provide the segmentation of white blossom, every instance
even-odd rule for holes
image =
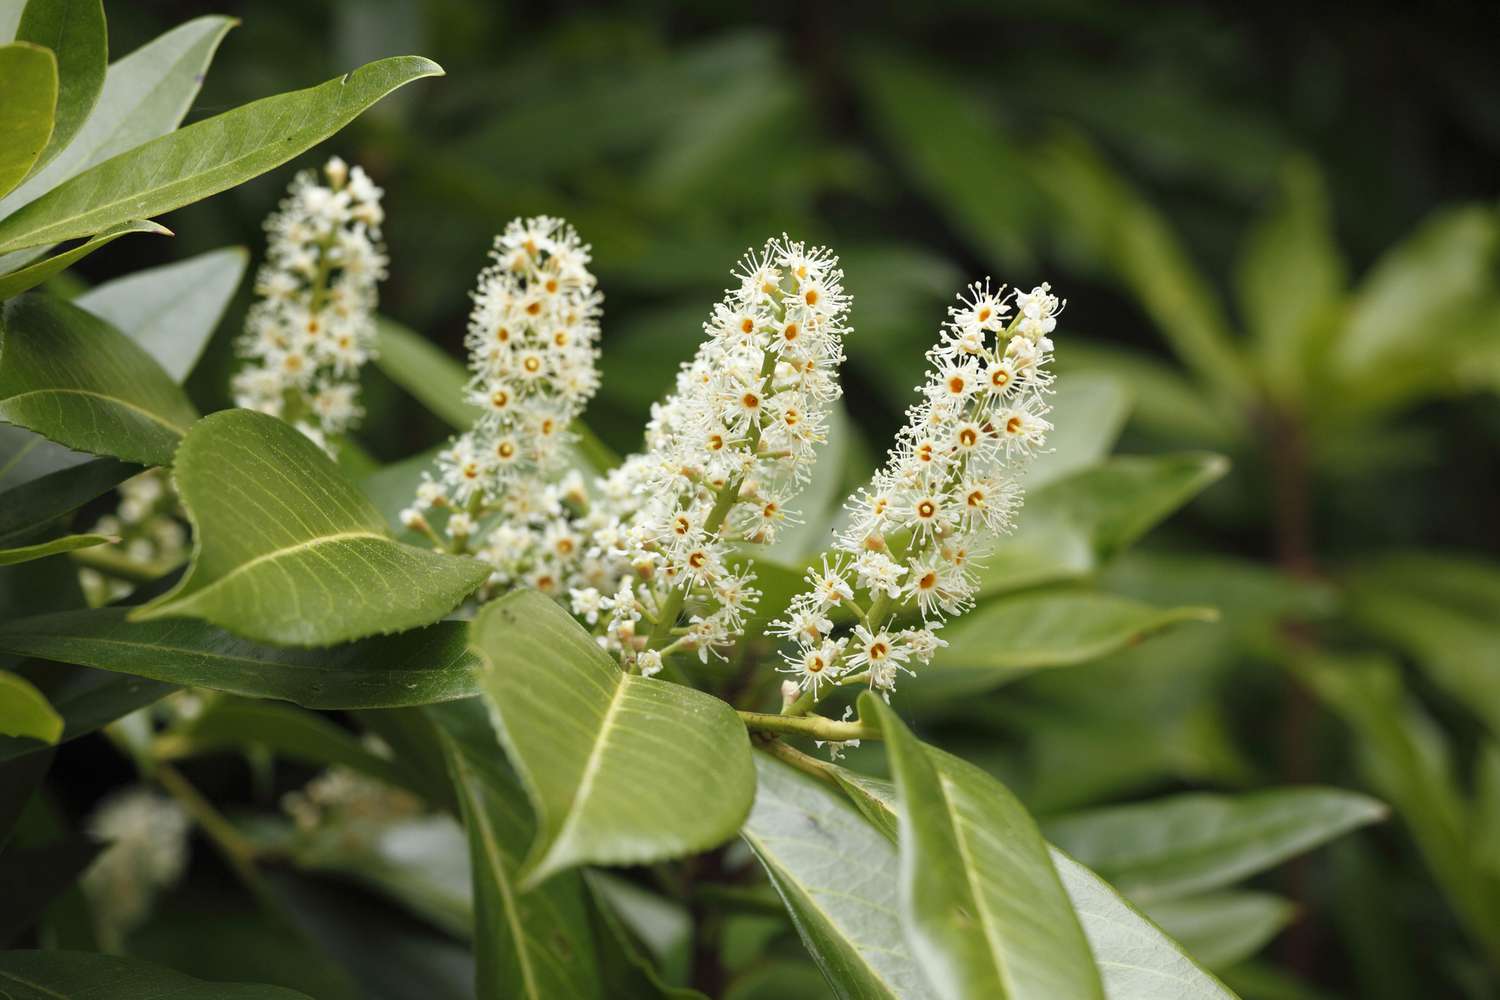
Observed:
[[[146,918],[158,893],[178,882],[187,864],[189,819],[177,802],[141,786],[131,786],[105,799],[88,818],[88,834],[106,845],[83,875],[81,883],[90,903],[99,935],[108,948],[119,948],[125,936]]]

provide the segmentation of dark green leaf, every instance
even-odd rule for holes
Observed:
[[[384,316],[377,319],[379,353],[375,362],[389,378],[456,430],[468,430],[483,412],[468,401],[464,390],[470,375],[459,362],[421,335]]]
[[[170,465],[176,445],[197,414],[183,392],[143,349],[96,317],[68,303],[34,293],[6,302],[3,314],[4,329],[0,333],[0,419],[29,428],[67,447],[151,465]]]
[[[1,857],[26,808],[41,787],[55,755],[49,750],[28,755],[22,758],[0,762],[0,853]]]
[[[113,1000],[223,1000],[308,1000],[305,994],[277,987],[242,984],[210,983],[144,962],[100,954],[57,950],[0,952],[0,988],[16,1000],[91,1000],[106,996]]]
[[[10,845],[0,856],[0,898],[6,899],[6,905],[0,909],[0,947],[7,946],[20,933],[34,924],[48,906],[70,887],[99,852],[101,845],[87,837],[74,834],[34,846]],[[3,987],[3,974],[0,974],[0,987]]]
[[[537,815],[538,833],[520,876],[523,887],[534,887],[556,872],[583,863],[638,864],[707,849],[732,837],[749,811],[754,791],[754,771],[744,726],[729,705],[704,693],[661,680],[624,673],[563,608],[534,591],[517,591],[486,606],[474,623],[472,642],[488,666],[480,680],[500,737],[531,798]]]
[[[0,90],[7,96],[0,108],[0,135],[5,137],[4,147],[0,147],[0,196],[10,191],[31,171],[48,142],[53,130],[58,88],[57,64],[54,54],[44,47],[22,42],[14,42],[0,47]]]
[[[88,734],[163,697],[176,688],[172,685],[146,679],[54,663],[30,662],[16,669],[46,695],[54,710],[63,717],[64,727],[59,742],[66,742]],[[0,737],[0,761],[5,761],[44,749],[45,745],[34,740]]]
[[[188,572],[173,590],[132,613],[136,621],[182,616],[199,617],[260,641],[297,645],[325,645],[379,633],[388,634],[422,626],[441,618],[488,577],[488,567],[479,561],[404,545],[390,538],[381,515],[340,472],[331,459],[298,431],[276,419],[253,411],[233,410],[214,414],[194,426],[177,451],[174,478],[184,508],[194,527],[194,556]]]
[[[37,44],[51,50],[56,56],[59,83],[54,126],[50,141],[37,162],[37,167],[44,165],[72,141],[93,109],[104,83],[107,60],[107,32],[102,0],[28,0],[17,28],[16,40]]]
[[[154,222],[134,220],[121,223],[70,249],[0,276],[0,300],[6,299],[38,286],[69,267],[78,260],[124,235],[134,232],[142,232],[160,235],[172,235],[171,231]]]

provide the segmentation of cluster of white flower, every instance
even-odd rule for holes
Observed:
[[[945,619],[971,607],[976,586],[971,565],[993,539],[1008,529],[1021,499],[1021,476],[1030,457],[1041,447],[1048,429],[1051,339],[1062,304],[1044,284],[1027,293],[991,290],[988,281],[971,285],[945,323],[938,344],[928,352],[929,372],[884,468],[849,501],[850,522],[838,534],[835,552],[807,574],[809,589],[796,597],[772,631],[797,643],[782,668],[814,703],[824,684],[864,682],[888,697],[899,672],[927,662],[944,643],[936,634]],[[852,614],[859,622],[851,632],[835,636],[834,611]],[[897,628],[900,612],[913,610],[921,625]]]
[[[753,574],[735,564],[732,548],[739,543],[770,543],[787,517],[786,506],[809,477],[815,446],[825,438],[830,405],[841,394],[836,372],[842,360],[848,305],[836,256],[782,237],[745,256],[736,274],[738,280],[704,325],[706,337],[695,357],[680,369],[674,394],[653,408],[644,454],[628,460],[601,483],[608,522],[594,533],[595,554],[615,565],[621,581],[611,592],[588,586],[573,592],[573,610],[591,622],[608,612],[601,639],[631,669],[653,674],[669,652],[696,651],[701,659],[735,641],[760,595]]]
[[[299,790],[288,792],[281,799],[282,809],[294,822],[300,831],[310,831],[326,825],[341,826],[365,823],[389,823],[423,813],[423,802],[409,791],[389,785],[345,767],[337,766],[323,771]]]
[[[90,605],[100,606],[129,594],[133,588],[132,579],[163,574],[185,561],[188,553],[188,538],[177,499],[164,470],[157,469],[138,474],[117,487],[121,498],[115,513],[100,517],[93,528],[94,533],[118,537],[121,541],[112,545],[85,550],[78,555],[91,563],[79,569],[79,582]]]
[[[87,895],[100,939],[106,949],[118,950],[127,934],[145,919],[158,892],[175,884],[185,869],[188,855],[189,818],[176,802],[144,787],[132,786],[107,798],[91,816],[86,827],[92,837],[108,844],[82,876],[82,888]]]
[[[258,299],[251,309],[237,351],[250,363],[235,375],[232,385],[236,404],[286,419],[320,444],[350,429],[363,413],[358,401],[358,371],[374,354],[377,282],[385,277],[387,261],[380,238],[382,192],[361,169],[334,157],[323,167],[324,185],[311,170],[297,174],[278,210],[267,219],[268,257],[256,278]]]
[[[580,476],[563,474],[572,437],[569,427],[598,388],[597,357],[602,296],[589,269],[589,251],[572,228],[558,218],[515,219],[495,241],[492,265],[481,273],[466,340],[472,373],[467,396],[483,412],[473,428],[452,441],[439,457],[437,475],[425,475],[414,504],[400,514],[405,527],[427,534],[440,548],[473,554],[492,565],[491,590],[522,584],[554,595],[602,579],[599,564],[584,557],[592,525],[584,520],[589,500]]]

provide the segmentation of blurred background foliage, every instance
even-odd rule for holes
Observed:
[[[422,52],[445,66],[447,79],[394,95],[323,148],[365,165],[385,188],[391,267],[381,310],[459,357],[470,289],[494,233],[516,214],[563,214],[591,241],[606,302],[603,387],[587,421],[617,451],[633,450],[649,404],[668,387],[739,252],[775,231],[833,245],[842,256],[854,302],[846,401],[856,429],[855,470],[867,469],[897,426],[946,305],[962,283],[989,274],[1017,286],[1048,280],[1070,301],[1057,338],[1060,371],[1093,371],[1130,402],[1085,410],[1106,423],[1128,410],[1120,451],[1212,450],[1230,457],[1232,470],[1141,546],[1101,571],[1102,588],[1159,604],[1219,606],[1220,626],[1190,626],[1085,668],[1040,673],[976,698],[906,704],[924,735],[1001,774],[1040,815],[1180,790],[1316,782],[1371,789],[1399,816],[1267,881],[1298,906],[1258,925],[1280,940],[1231,982],[1250,997],[1496,995],[1500,977],[1500,680],[1500,240],[1495,164],[1500,152],[1500,71],[1488,5],[1130,5],[1087,0],[852,7],[813,4],[721,5],[510,5],[458,0],[261,0],[212,8],[244,19],[222,47],[190,120],[393,53]],[[126,241],[77,269],[90,282],[234,242],[262,252],[260,224],[290,177],[290,167],[166,218],[176,241]],[[373,370],[361,443],[383,462],[419,453],[447,435],[446,425]],[[112,54],[123,54],[206,6],[158,2],[109,5]],[[243,300],[189,383],[204,409],[222,407]],[[248,919],[235,927],[241,957],[279,947]],[[137,946],[168,961],[174,935],[158,924]],[[180,899],[163,920],[191,921],[204,899]],[[334,900],[307,909],[338,934]],[[215,965],[199,953],[175,958],[188,971]],[[415,940],[389,930],[391,956]]]

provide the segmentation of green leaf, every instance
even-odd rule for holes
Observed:
[[[73,299],[74,304],[111,324],[151,354],[176,382],[185,380],[211,338],[242,279],[249,260],[249,252],[241,247],[227,247],[161,266],[137,271],[100,285]]]
[[[414,79],[441,74],[440,66],[420,57],[404,56],[377,61],[319,86],[256,101],[160,137],[82,173],[0,221],[0,252],[96,233],[125,220],[156,215],[202,199],[243,182],[287,161],[343,127],[383,96]]]
[[[35,924],[48,908],[67,892],[104,846],[91,838],[70,832],[41,842],[12,844],[0,856],[0,893],[6,901],[6,906],[0,910],[0,946],[10,945],[16,936]],[[0,995],[9,996],[1,989]]]
[[[0,195],[10,191],[29,173],[46,147],[53,130],[58,83],[56,58],[51,51],[43,47],[22,42],[14,42],[0,47],[0,91],[7,95],[4,104],[0,104],[0,135],[6,140],[0,148]]]
[[[757,783],[754,807],[739,833],[756,855],[786,907],[803,942],[822,971],[837,998],[916,998],[934,996],[908,949],[899,920],[898,857],[895,845],[842,797],[814,779],[758,752],[755,756]]]
[[[204,982],[163,967],[136,960],[86,952],[52,950],[0,952],[0,989],[15,1000],[92,1000],[106,996],[113,1000],[219,1000],[310,1000],[305,994],[274,986]]]
[[[1244,891],[1219,891],[1204,894],[1159,901],[1145,908],[1147,915],[1192,954],[1197,961],[1210,968],[1223,969],[1255,955],[1291,922],[1296,913],[1296,905],[1271,893]]]
[[[31,429],[71,448],[149,465],[170,465],[178,440],[198,415],[185,395],[146,352],[103,321],[69,303],[35,293],[5,303],[0,338],[0,419]]]
[[[479,662],[467,646],[468,626],[461,622],[443,622],[391,636],[375,637],[313,651],[259,644],[204,622],[187,620],[129,621],[127,608],[102,608],[46,614],[0,624],[0,649],[63,663],[73,663],[193,687],[202,687],[255,698],[276,698],[319,709],[384,708],[424,704],[473,696],[478,691],[474,674]]]
[[[486,605],[473,624],[472,642],[487,665],[480,682],[501,739],[532,800],[539,831],[520,874],[523,889],[532,888],[562,869],[585,863],[639,864],[708,849],[733,836],[751,807],[755,776],[744,726],[728,704],[699,691],[657,679],[624,673],[560,605],[539,593],[522,590]]]
[[[361,491],[375,505],[398,538],[416,544],[421,544],[424,537],[420,533],[406,529],[400,522],[399,512],[413,503],[423,472],[434,471],[438,453],[448,446],[441,445],[405,459],[387,465],[360,480]]]
[[[931,668],[918,673],[909,686],[925,694],[950,696],[990,689],[1040,669],[1070,666],[1091,661],[1136,643],[1157,632],[1185,622],[1214,622],[1219,616],[1212,607],[1187,607],[1160,608],[1113,594],[1090,590],[1066,590],[1022,594],[988,601],[943,632],[949,645],[938,653]]]
[[[480,409],[467,401],[465,390],[469,377],[467,370],[443,350],[416,332],[385,317],[377,317],[378,345],[377,365],[384,374],[457,431],[468,430],[483,413]]]
[[[26,562],[78,549],[104,544],[110,544],[119,540],[110,536],[95,534],[79,534],[60,537],[49,541],[16,548],[0,549],[0,566]]]
[[[1166,448],[1207,448],[1219,451],[1236,451],[1243,447],[1248,428],[1244,427],[1243,414],[1230,400],[1203,387],[1170,359],[1104,342],[1069,335],[1057,365],[1060,380],[1067,375],[1104,374],[1122,382],[1131,389],[1130,428]],[[1063,426],[1057,426],[1053,434],[1062,432]]]
[[[480,997],[549,1000],[553,997],[597,998],[604,995],[593,957],[594,943],[587,913],[582,874],[570,871],[527,893],[520,885],[520,867],[536,827],[520,784],[498,756],[494,734],[477,704],[462,703],[430,711],[439,733],[468,834],[474,879],[477,991]]]
[[[332,460],[298,431],[273,417],[247,410],[230,410],[209,416],[193,426],[177,453],[173,476],[184,508],[195,529],[191,568],[175,588],[131,614],[134,621],[183,616],[199,617],[259,641],[293,645],[322,645],[420,627],[441,618],[485,580],[489,569],[479,561],[403,545],[390,538],[380,513],[343,477]]]
[[[113,459],[95,457],[63,448],[23,428],[0,424],[0,545],[9,545],[34,537],[44,527],[140,471],[140,467]]]
[[[862,717],[878,719],[899,792],[902,918],[909,946],[937,995],[946,998],[1084,998],[1104,995],[1088,942],[1050,859],[1047,846],[1026,810],[1003,785],[978,768],[919,742],[890,707],[873,694],[864,693],[859,702]]]
[[[1092,809],[1044,822],[1043,828],[1050,840],[1103,877],[1137,903],[1143,903],[1221,888],[1270,868],[1362,826],[1382,820],[1387,813],[1383,804],[1358,793],[1329,788],[1292,787],[1232,795],[1187,793],[1141,803]]]
[[[218,45],[235,21],[224,16],[200,17],[175,28],[109,66],[103,88],[91,114],[66,149],[14,191],[0,200],[0,217],[4,217],[83,170],[176,129],[200,89],[204,75]],[[0,257],[0,269],[4,269],[5,259]]]
[[[427,792],[421,775],[401,762],[371,752],[355,735],[323,716],[293,706],[267,701],[227,697],[213,699],[202,712],[156,739],[151,752],[156,759],[171,760],[249,746],[262,746],[281,758],[323,767],[339,765],[425,798]]]
[[[52,663],[29,662],[16,669],[44,694],[64,723],[58,742],[63,743],[91,733],[116,720],[158,700],[174,690],[174,686],[147,679]],[[28,739],[0,737],[0,761],[6,761],[44,749],[43,745]]]
[[[63,733],[63,720],[42,694],[26,680],[10,672],[0,671],[0,733],[13,737],[36,739],[48,744],[55,744]]]
[[[1225,473],[1229,465],[1223,457],[1203,452],[1146,456],[1117,456],[1048,484],[1027,496],[1014,533],[1000,540],[979,571],[981,592],[988,595],[1049,582],[1087,577]]]
[[[1243,246],[1235,277],[1240,309],[1257,350],[1267,387],[1279,399],[1296,401],[1307,374],[1307,367],[1317,339],[1339,303],[1346,284],[1346,267],[1335,242],[1330,211],[1321,175],[1313,163],[1300,158],[1290,161],[1283,170],[1279,203],[1252,229]]]
[[[58,94],[52,135],[36,166],[44,165],[72,141],[93,109],[104,83],[107,61],[107,32],[102,0],[28,0],[17,28],[16,39],[42,46],[52,51],[57,58]]]
[[[1033,458],[1025,473],[1025,487],[1029,492],[1104,461],[1114,446],[1135,403],[1124,379],[1102,372],[1062,373],[1054,382],[1049,420],[1055,427],[1048,437],[1046,449]]]
[[[119,224],[69,250],[44,259],[0,276],[0,300],[7,299],[37,286],[69,267],[78,260],[120,237],[133,232],[143,232],[158,235],[172,235],[171,231],[154,222],[136,220]]]

